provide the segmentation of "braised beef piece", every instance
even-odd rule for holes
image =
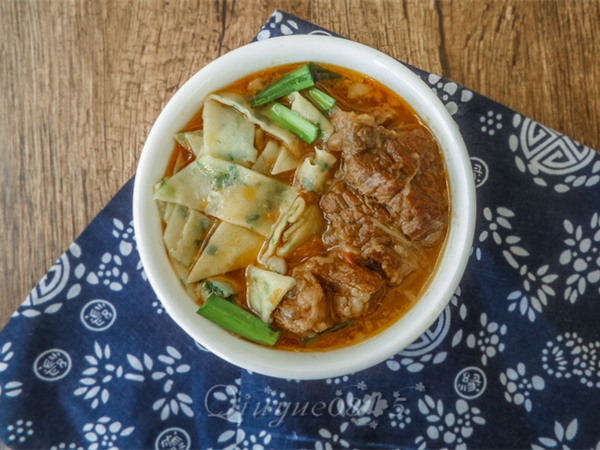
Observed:
[[[360,248],[375,237],[387,235],[384,231],[374,225],[372,219],[375,218],[384,223],[392,222],[392,217],[385,207],[362,195],[345,182],[341,181],[327,194],[320,199],[320,206],[326,218],[331,225],[323,236],[324,243],[330,247],[344,243]]]
[[[343,320],[359,316],[367,311],[371,304],[371,299],[377,296],[385,283],[380,275],[355,263],[346,261],[341,253],[337,251],[331,251],[327,257],[313,257],[304,264],[314,274],[325,281],[333,293],[333,308],[338,317]]]
[[[373,116],[368,114],[347,113],[339,110],[331,119],[336,131],[328,140],[327,145],[330,151],[343,151],[345,156],[349,156],[363,151],[369,148],[378,147],[385,141],[385,136],[380,132]]]
[[[430,173],[420,173],[413,180],[413,182],[401,193],[402,205],[399,219],[403,232],[414,240],[419,241],[425,246],[430,246],[436,244],[444,233],[445,226],[447,219],[448,209],[446,197],[440,193],[440,191],[434,187],[435,179]],[[431,181],[427,180],[431,177]]]
[[[324,243],[331,247],[336,246],[353,247],[362,260],[362,264],[384,273],[391,285],[397,285],[409,274],[416,270],[415,258],[411,256],[403,258],[403,243],[398,242],[385,231],[374,223],[373,218],[392,228],[394,219],[384,206],[377,203],[368,197],[360,194],[347,183],[343,181],[335,185],[332,190],[321,198],[320,206],[326,218],[331,225],[323,236]]]
[[[375,118],[366,114],[338,111],[331,120],[337,130],[328,141],[328,148],[333,151],[341,151],[344,158],[346,170],[345,180],[356,188],[358,192],[387,207],[404,234],[424,245],[433,245],[439,240],[444,230],[448,206],[444,190],[443,166],[434,139],[422,128],[410,127],[404,129],[390,130],[376,123]]]
[[[386,138],[385,134],[388,130],[382,125],[390,119],[395,118],[396,114],[390,107],[386,106],[374,110],[368,114],[365,113],[357,114],[353,112],[347,113],[338,108],[334,110],[331,120],[335,128],[336,132],[329,139],[327,143],[329,149],[333,151],[344,151],[345,155],[350,155],[364,151],[365,149],[377,147],[383,143]]]
[[[361,252],[362,256],[377,263],[380,269],[385,275],[391,285],[398,285],[411,273],[415,271],[418,267],[418,262],[414,254],[411,254],[413,248],[403,248],[392,240],[391,236],[381,236],[371,240],[367,244],[362,247]]]
[[[346,261],[342,253],[332,250],[325,256],[314,256],[295,268],[292,273],[297,282],[296,286],[282,301],[274,315],[275,320],[278,326],[291,331],[303,337],[309,337],[326,330],[335,324],[348,319],[359,316],[368,310],[372,303],[371,299],[379,299],[385,282],[380,275],[361,266],[353,261]]]
[[[297,334],[302,337],[308,337],[324,331],[334,325],[330,303],[327,299],[319,281],[304,264],[294,268],[292,275],[297,281],[296,287],[284,298],[275,312],[274,317],[278,326]]]
[[[383,279],[376,273],[367,269],[352,261],[347,261],[340,252],[334,250],[328,253],[327,257],[314,257],[307,260],[304,266],[314,274],[331,283],[338,284],[352,288],[365,293],[373,293],[379,290],[385,283]]]

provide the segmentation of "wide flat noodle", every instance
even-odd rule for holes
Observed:
[[[186,281],[190,283],[245,267],[254,261],[264,241],[263,237],[245,228],[241,227],[222,221],[209,239],[201,255],[192,269]]]
[[[302,157],[292,152],[285,146],[281,146],[281,149],[273,166],[270,172],[274,175],[296,169],[302,161]]]
[[[274,141],[270,140],[266,145],[264,150],[255,163],[251,169],[263,174],[268,174],[271,167],[277,159],[280,152],[280,146]]]
[[[259,315],[264,322],[271,323],[271,314],[287,292],[295,286],[297,282],[293,277],[286,276],[252,266],[248,266],[248,273],[249,279],[248,290],[248,297],[251,308]]]
[[[234,109],[214,100],[209,99],[204,102],[203,116],[204,132],[204,146],[202,150],[202,155],[210,155],[224,160],[243,164],[256,162],[257,151],[254,147],[254,125]]]
[[[167,223],[168,223],[173,211],[177,205],[176,203],[170,202],[164,202],[160,200],[157,200],[157,204],[159,202],[166,204],[165,211],[164,210],[163,220]],[[160,211],[160,206],[159,209]]]
[[[225,221],[248,228],[264,236],[268,235],[282,211],[287,210],[297,195],[297,191],[283,183],[241,166],[221,161],[209,156],[204,156],[198,162],[213,179],[213,185],[208,197],[208,203],[205,209],[206,213]]]
[[[221,93],[208,95],[207,99],[215,100],[223,104],[231,106],[245,116],[247,120],[257,125],[266,132],[279,139],[289,147],[293,153],[298,153],[301,145],[299,138],[289,131],[271,121],[271,120],[259,114],[250,107],[250,103],[241,95],[233,93]]]
[[[181,285],[187,294],[194,303],[198,300],[194,290],[194,286],[186,282],[188,275],[189,271],[189,267],[182,264],[175,260],[171,260],[172,265]]]
[[[266,246],[264,246],[262,252],[259,256],[259,262],[268,267],[271,260],[274,256],[282,258],[287,258],[306,241],[313,237],[320,237],[327,227],[327,223],[318,205],[314,204],[307,206],[305,200],[298,196],[287,212],[281,216],[275,226]]]
[[[187,150],[191,150],[188,142],[185,136],[185,132],[180,132],[178,133],[173,134],[173,138],[183,147]]]
[[[287,258],[306,241],[313,237],[320,237],[328,226],[318,205],[312,204],[306,210],[301,217],[295,220],[295,222],[290,221],[291,225],[282,235],[282,245],[276,249],[276,255],[282,258]]]
[[[237,164],[230,163],[207,155],[196,160],[174,176],[158,183],[154,198],[161,200],[175,202],[206,213],[217,218],[252,230],[264,236],[268,235],[281,212],[287,210],[297,195],[297,191],[288,185]]]
[[[170,217],[171,210],[167,217],[167,210],[169,207],[170,203],[162,201],[163,200],[156,200],[157,208],[158,206],[159,213],[163,220],[168,221],[168,217]]]
[[[168,251],[174,248],[181,237],[182,232],[185,225],[188,213],[188,209],[180,205],[176,205],[172,213],[167,222],[163,236],[163,240]]]
[[[175,203],[204,212],[207,202],[207,197],[211,189],[212,179],[202,171],[196,160],[171,177],[162,179],[155,186],[155,190],[154,199]]]
[[[181,237],[174,247],[169,250],[170,256],[185,266],[189,268],[198,253],[203,241],[214,222],[214,221],[203,214],[192,209],[189,209],[185,224],[181,232]]]
[[[280,216],[269,239],[266,247],[263,247],[263,251],[259,258],[261,264],[266,265],[269,258],[273,256],[279,244],[282,234],[289,224],[297,221],[302,215],[306,207],[306,203],[304,199],[298,196],[287,211]]]
[[[199,157],[202,151],[204,144],[204,130],[195,130],[197,131],[185,132],[184,136],[189,145],[190,149],[194,155],[194,156]]]
[[[323,192],[325,182],[330,174],[332,168],[336,161],[336,158],[329,152],[322,150],[316,149],[316,156],[313,158],[307,157],[297,171],[295,177],[296,179],[307,191],[319,194]]]

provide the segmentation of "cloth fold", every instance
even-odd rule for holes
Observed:
[[[441,99],[458,124],[469,151],[477,188],[477,226],[471,257],[459,288],[438,321],[412,345],[383,363],[365,371],[333,379],[313,381],[282,380],[250,373],[219,359],[189,337],[169,318],[147,281],[136,248],[131,212],[133,179],[123,187],[34,288],[0,334],[0,439],[12,448],[95,449],[103,448],[210,449],[316,448],[534,448],[600,448],[600,344],[598,340],[600,261],[600,159],[595,151],[451,81],[409,66]],[[335,34],[277,10],[255,38],[261,40],[284,34]]]

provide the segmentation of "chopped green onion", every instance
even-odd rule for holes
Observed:
[[[336,102],[336,100],[325,93],[314,87],[310,87],[306,92],[310,100],[320,109],[327,114],[332,109]]]
[[[286,107],[278,103],[272,103],[262,110],[261,113],[263,114],[274,122],[295,134],[309,144],[311,144],[317,137],[320,129]]]
[[[251,107],[256,107],[290,94],[293,92],[313,86],[314,82],[308,65],[307,65],[287,75],[258,92],[251,100]]]
[[[329,70],[315,63],[311,62],[308,65],[313,81],[316,82],[330,80],[340,78],[343,76],[335,72]]]
[[[204,281],[204,285],[208,293],[217,295],[223,298],[227,297],[221,289],[214,284],[209,281]]]
[[[276,343],[280,336],[281,332],[270,326],[257,317],[230,302],[212,294],[206,300],[202,306],[198,309],[197,313],[202,316],[225,329],[233,333],[252,341],[265,345],[272,346]]]

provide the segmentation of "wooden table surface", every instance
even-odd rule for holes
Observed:
[[[365,1],[359,0],[239,1],[136,0],[64,1],[0,0],[0,182],[2,191],[0,214],[0,329],[46,271],[134,172],[142,147],[154,120],[176,90],[193,74],[215,58],[250,41],[277,7],[428,71],[447,77],[594,148],[600,149],[600,36],[600,2],[596,1]]]

